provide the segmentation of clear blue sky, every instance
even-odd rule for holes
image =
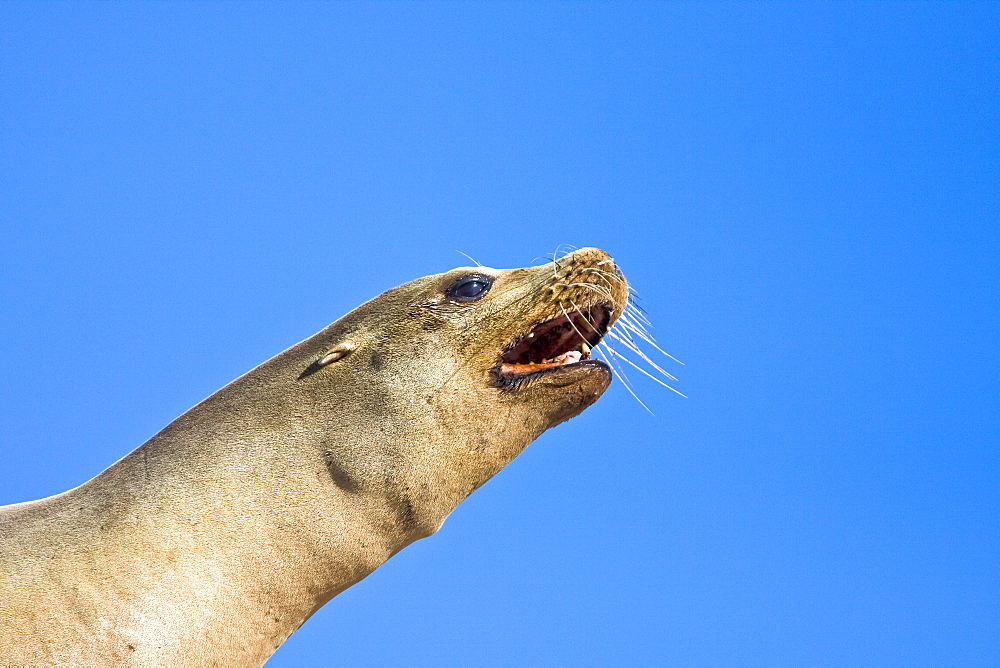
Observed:
[[[413,545],[319,612],[275,656],[270,665],[763,665],[1000,666],[1000,367],[997,349],[1000,240],[1000,10],[996,3],[561,4],[2,3],[0,10],[0,504],[55,494],[88,480],[219,387],[387,288],[468,263],[456,249],[494,267],[527,266],[563,244],[600,246],[614,255],[644,299],[662,346],[686,363],[671,367],[687,400],[636,378],[652,418],[618,384],[583,415],[550,431],[455,512],[437,535]]]

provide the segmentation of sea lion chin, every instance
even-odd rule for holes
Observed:
[[[628,285],[610,257],[600,249],[584,248],[543,266],[506,270],[470,266],[416,280],[387,291],[216,392],[90,482],[55,497],[0,508],[0,664],[259,665],[314,611],[414,540],[433,534],[459,503],[511,461],[545,430],[579,413],[598,399],[612,381],[610,368],[590,355],[628,304]]]

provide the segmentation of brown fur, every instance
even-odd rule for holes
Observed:
[[[497,388],[491,374],[502,352],[539,322],[561,315],[559,305],[592,303],[605,293],[614,297],[613,319],[622,313],[628,290],[604,252],[585,248],[549,265],[516,270],[463,269],[419,279],[389,291],[221,389],[91,481],[55,497],[0,508],[0,664],[235,666],[260,664],[318,608],[414,540],[433,534],[457,505],[515,457],[544,430],[579,413],[597,399],[610,382],[610,372],[595,366],[567,368],[516,389]],[[449,301],[441,291],[470,270],[496,277],[484,299],[464,305]],[[320,361],[338,344],[349,353],[321,366]]]

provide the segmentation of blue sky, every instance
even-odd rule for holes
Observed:
[[[269,665],[1000,665],[1000,535],[998,335],[1000,10],[993,3],[553,3],[275,3],[2,3],[0,12],[0,435],[0,504],[62,492],[94,476],[214,390],[382,291],[413,278],[468,264],[457,249],[492,267],[529,266],[562,245],[597,245],[613,254],[642,297],[661,345],[686,364],[669,366],[687,400],[635,377],[650,416],[618,383],[586,413],[548,432],[454,513],[437,535],[413,545],[319,612],[279,650]]]

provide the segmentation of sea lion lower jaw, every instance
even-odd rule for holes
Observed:
[[[593,359],[541,370],[521,376],[499,380],[502,391],[531,400],[541,407],[549,426],[552,426],[577,415],[596,401],[611,383],[612,373],[608,365],[602,361]]]

